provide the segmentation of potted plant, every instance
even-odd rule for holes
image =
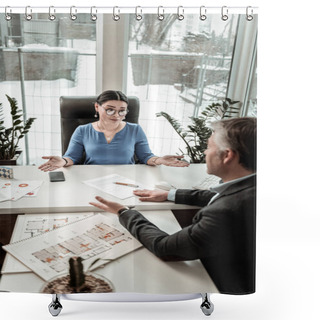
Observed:
[[[191,124],[187,126],[188,129],[183,128],[179,122],[179,121],[172,117],[167,112],[160,112],[156,114],[157,117],[162,116],[167,119],[173,128],[183,140],[186,145],[186,153],[179,149],[183,155],[187,154],[190,159],[190,163],[205,163],[205,157],[204,152],[207,147],[207,141],[213,132],[208,125],[208,122],[215,120],[237,116],[239,113],[239,107],[232,106],[240,102],[227,98],[221,102],[223,103],[215,102],[205,108],[198,117],[190,117],[191,121]]]
[[[7,98],[10,104],[11,112],[11,127],[5,127],[4,114],[2,105],[0,102],[0,165],[15,165],[18,157],[21,152],[18,147],[19,142],[29,131],[35,118],[28,118],[25,122],[20,118],[24,116],[23,115],[22,110],[18,109],[18,105],[17,100],[6,95]]]

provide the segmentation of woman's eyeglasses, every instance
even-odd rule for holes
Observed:
[[[129,111],[127,110],[121,110],[117,111],[117,110],[110,108],[106,108],[108,109],[102,108],[106,111],[107,115],[111,116],[116,114],[116,111],[120,117],[121,115],[121,117],[126,115]]]

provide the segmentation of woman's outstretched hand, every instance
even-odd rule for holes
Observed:
[[[39,169],[45,172],[54,170],[62,167],[66,164],[65,160],[58,156],[43,156],[42,159],[48,159],[48,161],[38,167]]]
[[[160,157],[156,160],[156,164],[162,164],[167,166],[180,167],[185,167],[189,166],[189,163],[185,161],[181,161],[181,160],[183,157],[183,155],[180,156],[176,155],[165,155],[167,156]]]

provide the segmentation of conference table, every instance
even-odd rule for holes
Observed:
[[[94,200],[95,196],[102,196],[108,200],[122,203],[124,205],[133,206],[138,210],[151,210],[156,209],[165,210],[190,208],[190,206],[175,204],[169,201],[163,202],[142,202],[135,196],[122,200],[118,198],[88,185],[84,181],[90,180],[116,174],[153,189],[158,182],[164,181],[172,185],[176,188],[186,188],[188,189],[207,176],[205,164],[191,164],[187,167],[149,166],[141,164],[137,165],[77,165],[57,170],[63,172],[66,180],[62,182],[50,182],[48,172],[42,172],[35,166],[16,166],[12,167],[14,172],[14,180],[28,181],[29,180],[39,180],[43,181],[39,191],[36,197],[24,197],[16,201],[10,201],[0,202],[0,214],[21,213],[45,213],[70,212],[99,211],[88,203]]]
[[[192,164],[188,167],[180,168],[176,167],[158,166],[154,167],[143,165],[81,165],[58,169],[63,172],[66,180],[62,182],[50,182],[48,172],[43,172],[34,166],[14,166],[14,179],[20,181],[41,180],[42,184],[35,197],[23,197],[16,201],[8,201],[0,202],[0,218],[8,217],[19,214],[29,215],[72,214],[96,213],[101,210],[88,204],[98,195],[110,200],[134,207],[138,210],[157,226],[169,234],[179,231],[181,227],[172,211],[178,212],[182,215],[189,210],[194,211],[197,207],[175,204],[169,201],[161,202],[142,202],[135,196],[124,199],[120,199],[115,196],[89,185],[85,181],[106,177],[116,174],[134,181],[138,184],[153,189],[159,181],[165,181],[177,188],[190,188],[198,182],[207,176],[205,164]],[[143,247],[127,254],[92,271],[110,280],[114,286],[114,292],[135,292],[147,294],[185,294],[201,292],[218,292],[217,288],[200,261],[201,260],[165,262],[155,256]],[[12,272],[5,270],[2,274],[0,280],[0,291],[23,292],[39,292],[46,282],[31,270],[24,272]],[[117,222],[117,216],[107,212],[100,212]]]

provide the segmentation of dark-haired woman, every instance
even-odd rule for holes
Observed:
[[[135,164],[135,155],[141,163],[153,166],[162,164],[169,166],[177,166],[179,167],[188,166],[188,163],[180,160],[183,156],[177,156],[169,155],[161,157],[155,156],[150,150],[146,135],[139,124],[130,123],[123,121],[127,113],[128,99],[121,91],[108,90],[100,94],[95,103],[96,117],[99,117],[98,121],[77,127],[72,136],[67,150],[63,157],[55,156],[44,156],[43,159],[47,159],[47,162],[39,166],[39,169],[43,171],[51,171],[61,167],[65,167],[80,163],[82,159],[83,153],[85,150],[85,157],[84,164]]]

